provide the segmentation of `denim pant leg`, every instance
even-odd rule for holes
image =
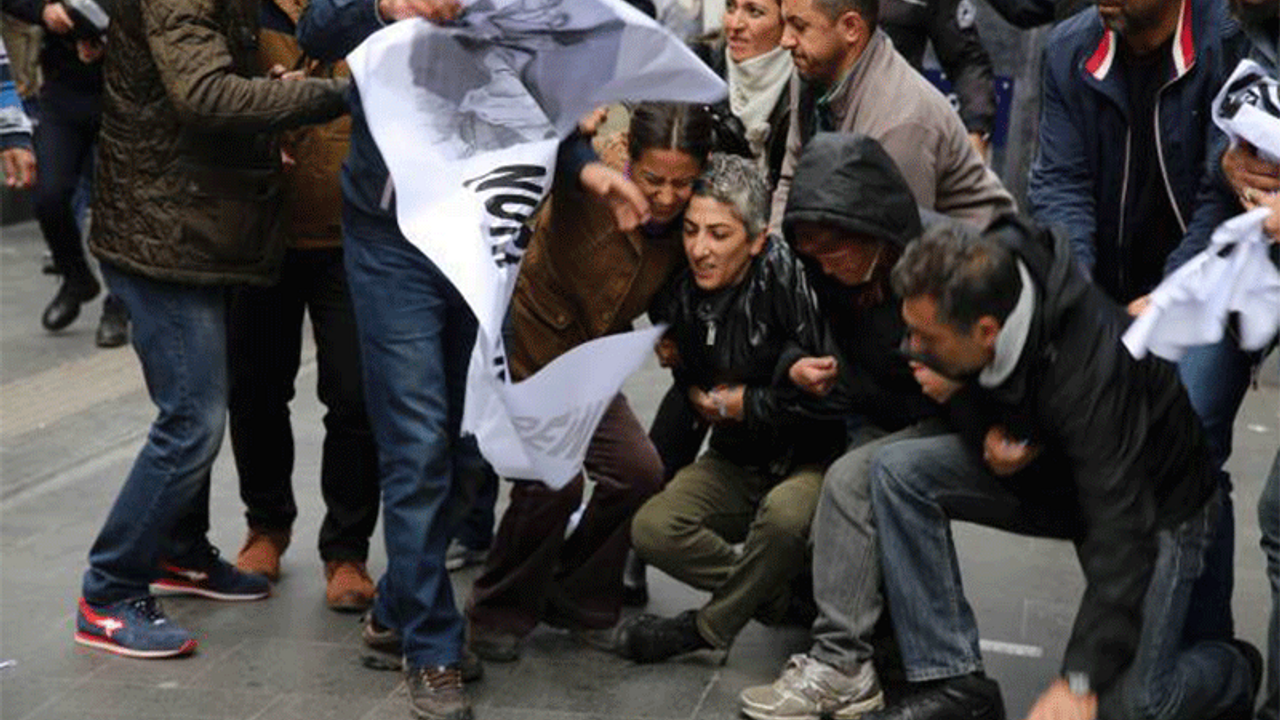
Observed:
[[[325,429],[320,468],[320,484],[326,511],[319,533],[319,553],[323,561],[363,561],[367,559],[370,539],[375,527],[379,510],[379,493],[377,449],[366,411],[358,334],[340,248],[295,251],[305,271],[304,277],[307,311],[311,317],[317,357],[317,395],[326,409],[323,421]]]
[[[1178,363],[1179,373],[1190,400],[1205,429],[1214,467],[1218,469],[1226,506],[1223,522],[1219,524],[1208,553],[1206,576],[1198,586],[1193,604],[1197,609],[1186,628],[1188,642],[1204,639],[1225,639],[1234,636],[1231,601],[1234,578],[1234,515],[1232,507],[1230,478],[1223,468],[1231,453],[1233,423],[1249,383],[1254,356],[1240,349],[1232,332],[1227,332],[1219,343],[1192,348]]]
[[[1139,720],[1187,720],[1219,717],[1230,711],[1240,711],[1251,699],[1251,672],[1248,662],[1236,647],[1222,641],[1203,641],[1192,644],[1184,641],[1184,628],[1193,607],[1192,589],[1206,570],[1206,554],[1215,536],[1215,526],[1224,510],[1220,492],[1200,511],[1176,528],[1159,531],[1159,548],[1151,580],[1143,599],[1141,632],[1133,660],[1118,682],[1099,697],[1100,717]]]
[[[814,642],[809,654],[819,660],[852,675],[873,655],[871,639],[882,610],[880,554],[871,502],[869,471],[872,457],[883,447],[901,440],[923,437],[944,432],[941,423],[927,421],[852,447],[827,470],[812,527],[814,598],[819,611],[812,628]]]
[[[92,548],[83,582],[83,595],[90,603],[107,603],[146,594],[177,518],[193,511],[194,505],[207,496],[210,470],[223,438],[228,390],[226,359],[226,317],[227,293],[224,287],[191,286],[155,281],[103,263],[102,269],[111,291],[125,303],[133,321],[132,343],[140,360],[149,394],[159,414]]]
[[[1258,712],[1258,720],[1280,720],[1280,451],[1278,451],[1264,485],[1258,507],[1258,516],[1261,533],[1261,543],[1266,559],[1266,571],[1271,593],[1271,608],[1267,638],[1267,668],[1262,705]]]
[[[285,256],[279,281],[271,287],[243,286],[232,289],[228,325],[228,360],[230,372],[229,417],[230,438],[239,482],[239,493],[246,510],[247,526],[259,530],[290,531],[298,513],[291,481],[295,456],[289,405],[295,394],[295,379],[299,370],[304,312],[302,269],[293,250]]]
[[[403,237],[392,219],[357,217],[344,213],[344,256],[361,345],[367,408],[378,451],[388,567],[380,582],[375,611],[380,622],[400,630],[406,662],[415,667],[456,663],[462,654],[463,626],[443,562],[455,503],[453,455],[458,439],[467,364],[477,325],[464,301],[435,265]]]
[[[1031,499],[1015,495],[953,433],[918,439],[909,439],[886,445],[873,457],[870,472],[873,505],[879,538],[885,593],[908,679],[915,682],[957,676],[982,670],[978,631],[972,610],[963,594],[960,572],[950,528],[951,520],[962,520],[1026,535],[1065,538],[1080,524],[1079,516],[1071,512],[1076,496],[1065,483],[1054,481],[1043,484],[1050,488],[1064,488],[1056,497],[1047,491]]]
[[[958,676],[982,670],[978,631],[972,610],[964,596],[948,517],[931,492],[933,485],[961,486],[969,477],[987,473],[969,454],[958,435],[949,434],[926,439],[906,440],[884,446],[873,458],[869,472],[876,525],[879,539],[884,588],[908,679],[915,682]]]

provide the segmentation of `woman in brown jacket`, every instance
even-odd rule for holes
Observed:
[[[515,380],[525,378],[573,347],[601,336],[627,331],[675,269],[683,263],[680,219],[714,141],[711,114],[701,106],[645,103],[633,111],[627,143],[629,162],[625,172],[647,201],[647,215],[637,227],[621,229],[609,205],[588,194],[583,185],[618,172],[597,161],[585,165],[561,162],[551,199],[540,214],[514,292],[510,316],[509,359]],[[506,662],[518,658],[519,643],[540,621],[573,630],[600,630],[616,625],[621,610],[623,565],[629,545],[628,528],[632,513],[662,485],[662,462],[621,393],[609,405],[587,449],[583,474],[596,484],[576,528],[565,538],[568,522],[581,502],[585,485],[582,475],[559,491],[535,482],[516,482],[484,570],[475,583],[467,609],[470,648],[483,659]]]

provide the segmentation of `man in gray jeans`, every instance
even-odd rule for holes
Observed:
[[[810,141],[797,165],[782,225],[797,254],[824,273],[813,282],[840,349],[850,396],[848,404],[860,420],[848,451],[827,470],[811,529],[814,595],[819,614],[813,626],[814,644],[808,655],[794,655],[775,684],[747,689],[741,694],[742,712],[757,719],[834,717],[851,718],[884,705],[869,641],[881,611],[879,551],[871,515],[867,476],[868,462],[878,449],[893,441],[944,432],[928,390],[944,381],[922,367],[912,367],[898,349],[905,332],[899,304],[888,286],[889,272],[906,243],[921,232],[920,212],[897,166],[878,142],[866,136],[823,132]],[[928,380],[923,393],[913,374]]]

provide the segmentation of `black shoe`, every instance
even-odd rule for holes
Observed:
[[[1254,708],[1263,677],[1263,658],[1259,650],[1249,643],[1239,639],[1232,639],[1227,642],[1237,649],[1248,662],[1251,682],[1248,702],[1218,715],[1214,720],[1252,720],[1254,713]]]
[[[697,628],[695,610],[688,610],[672,618],[663,618],[647,614],[638,616],[621,628],[618,646],[619,651],[622,655],[639,663],[659,662],[678,655],[705,649],[713,649],[712,645],[703,638]]]
[[[89,275],[73,279],[65,275],[57,293],[46,308],[42,316],[42,324],[48,331],[56,331],[64,329],[78,317],[81,304],[90,301],[100,293],[100,285],[96,279]]]
[[[485,628],[474,623],[468,623],[467,632],[467,649],[482,660],[497,663],[513,662],[519,659],[521,637],[501,630]]]
[[[866,714],[861,720],[1005,720],[1004,706],[998,685],[994,681],[979,674],[971,674],[929,683],[920,690],[905,696],[902,700],[883,709]]]
[[[647,606],[649,599],[647,584],[637,585],[633,586],[624,584],[622,594],[622,602],[623,606],[641,608]]]
[[[108,295],[104,301],[102,315],[96,332],[95,341],[96,345],[101,348],[113,348],[122,346],[128,342],[129,338],[128,312],[123,303],[113,295]]]

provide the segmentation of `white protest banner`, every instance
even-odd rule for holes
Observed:
[[[523,225],[551,187],[558,143],[591,108],[622,100],[718,101],[725,96],[725,85],[676,38],[621,0],[474,0],[456,23],[440,27],[419,19],[397,22],[372,35],[347,58],[372,135],[390,170],[399,227],[448,277],[479,319],[480,331],[468,381],[463,431],[474,432],[486,457],[508,477],[536,478],[558,487],[572,478],[560,460],[552,462],[537,446],[546,422],[568,413],[589,417],[588,409],[613,395],[634,367],[618,361],[598,362],[599,345],[589,344],[575,358],[576,368],[563,374],[578,382],[591,375],[594,396],[568,394],[548,382],[534,382],[542,372],[517,385],[508,382],[500,330],[528,235]],[[562,407],[561,398],[576,398],[576,408]],[[550,394],[539,398],[524,385]]]
[[[1269,258],[1270,239],[1263,233],[1262,224],[1270,210],[1262,207],[1228,220],[1216,229],[1207,248],[1168,276],[1151,294],[1148,307],[1130,326],[1121,339],[1132,356],[1140,359],[1149,352],[1167,360],[1178,361],[1190,347],[1215,343],[1223,338],[1229,314],[1236,313],[1239,323],[1239,346],[1245,350],[1261,350],[1280,330],[1280,272]]]

